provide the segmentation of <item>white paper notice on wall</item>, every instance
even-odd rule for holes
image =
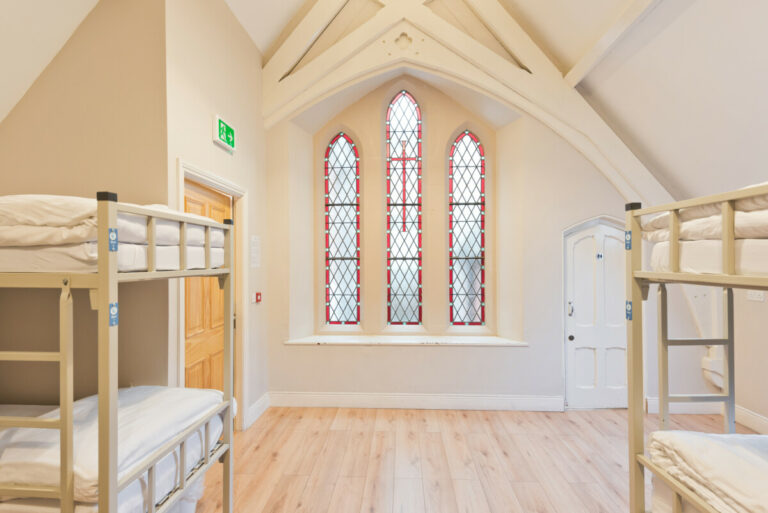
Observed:
[[[250,241],[250,268],[259,268],[261,263],[261,242],[259,236],[251,236]]]

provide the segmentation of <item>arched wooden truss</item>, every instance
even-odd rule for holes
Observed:
[[[296,115],[326,98],[362,81],[395,70],[420,70],[452,80],[526,113],[539,120],[560,135],[595,165],[627,200],[654,203],[671,201],[670,195],[572,85],[579,70],[564,76],[497,0],[464,0],[473,13],[509,54],[510,58],[506,58],[450,23],[430,9],[427,0],[379,0],[381,6],[375,14],[306,62],[302,61],[334,19],[350,4],[350,0],[317,0],[266,63],[263,74],[264,114],[267,127]],[[592,63],[578,63],[583,69],[594,64],[595,54],[584,57]],[[634,0],[632,4],[651,5],[655,0]],[[617,22],[632,26],[625,17]],[[605,50],[605,37],[598,42]],[[635,8],[638,17],[645,9]],[[618,39],[613,26],[612,40]]]

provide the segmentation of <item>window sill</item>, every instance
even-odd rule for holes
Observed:
[[[402,335],[314,335],[306,337],[289,340],[283,344],[288,345],[299,345],[303,346],[314,345],[353,346],[466,346],[489,347],[528,347],[528,343],[495,336],[424,336],[418,335],[414,336]]]

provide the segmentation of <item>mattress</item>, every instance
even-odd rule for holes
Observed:
[[[17,195],[13,196],[0,196],[0,247],[53,246],[97,241],[97,202],[93,199],[65,196],[41,195]],[[118,213],[117,224],[119,242],[134,244],[148,244],[147,216],[124,213]],[[180,223],[156,218],[155,235],[155,245],[174,246],[180,244]],[[186,245],[191,246],[203,246],[205,242],[205,227],[187,223],[186,228]],[[210,241],[212,247],[224,247],[224,232],[218,228],[211,228]],[[163,205],[150,205],[145,207],[160,213],[176,212]],[[184,214],[193,220],[198,219],[208,221],[212,219],[192,214]]]
[[[716,510],[723,513],[768,513],[768,489],[765,485],[768,480],[768,435],[710,434],[686,431],[659,431],[651,434],[648,449],[652,461]],[[664,491],[660,486],[659,502],[663,502]]]
[[[717,240],[680,241],[680,271],[688,273],[711,274],[722,274],[722,242]],[[736,274],[751,275],[768,275],[768,239],[742,239],[735,241]],[[653,245],[651,252],[650,264],[652,271],[663,272],[672,272],[669,260],[669,242],[660,242]]]
[[[55,246],[0,247],[0,272],[97,272],[98,258],[97,242],[87,242],[79,244]],[[120,243],[118,247],[118,271],[124,272],[147,271],[147,263],[148,245]],[[156,258],[155,263],[157,271],[180,270],[179,254],[179,246],[156,246]],[[205,269],[205,248],[187,246],[187,269]],[[211,266],[216,269],[224,264],[224,249],[211,247]]]
[[[679,220],[684,223],[691,220],[704,218],[719,215],[721,212],[721,206],[718,202],[689,208],[681,209],[679,213]],[[750,212],[758,210],[768,210],[768,195],[763,194],[738,200],[735,203],[735,211]],[[669,227],[669,213],[663,213],[647,220],[642,223],[642,227],[644,231],[649,231],[661,229],[665,229]],[[768,185],[768,181],[762,183],[749,186],[740,190],[747,190],[751,188]]]
[[[768,209],[748,212],[735,212],[734,221],[735,239],[755,239],[768,238]],[[679,240],[693,240],[722,239],[722,217],[720,214],[692,220],[681,223],[679,235]],[[668,241],[671,233],[667,227],[650,231],[644,231],[643,235],[644,239],[653,242]]]
[[[165,387],[135,387],[119,390],[119,403],[118,424],[120,444],[118,448],[118,475],[123,476],[131,473],[144,457],[167,442],[202,416],[207,411],[222,401],[222,393],[212,390],[184,389]],[[59,432],[50,430],[6,429],[0,437],[0,485],[54,486],[58,484]],[[92,396],[75,402],[73,413],[75,420],[74,446],[75,462],[75,497],[81,506],[78,511],[93,511],[98,495],[97,396]],[[146,494],[147,482],[146,473],[118,494],[118,513],[144,513],[148,501]],[[156,467],[157,484],[156,503],[172,491],[178,478],[179,454],[176,450],[160,461]],[[29,499],[0,502],[0,512],[21,511],[43,511],[34,507],[59,508],[56,501]],[[185,468],[187,473],[198,464],[203,455],[203,428],[187,439]],[[210,421],[209,446],[213,447],[223,431],[222,419],[217,416]],[[189,500],[199,500],[203,488],[191,487],[184,495]],[[42,416],[57,418],[59,412],[55,410]]]

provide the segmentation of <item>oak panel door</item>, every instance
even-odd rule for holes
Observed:
[[[187,387],[223,389],[223,292],[219,289],[216,277],[185,278],[185,383]],[[185,181],[185,212],[206,216],[220,222],[227,218],[231,218],[232,206],[232,199],[228,196],[193,182]]]

